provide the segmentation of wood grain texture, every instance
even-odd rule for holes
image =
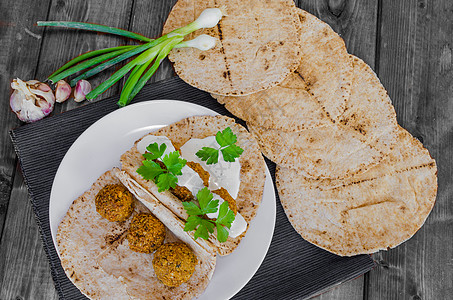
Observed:
[[[358,278],[341,284],[337,286],[331,288],[314,299],[321,300],[341,299],[356,300],[363,300],[363,286],[364,288],[363,280],[363,276]]]
[[[420,140],[436,160],[438,167],[438,194],[436,203],[424,226],[409,241],[394,249],[374,255],[381,267],[370,273],[368,299],[449,299],[453,294],[453,256],[452,252],[453,228],[453,191],[451,183],[453,164],[452,158],[453,140],[453,96],[453,68],[452,64],[453,26],[451,15],[453,11],[453,3],[449,1],[429,1],[419,0],[391,1],[383,0],[382,6],[381,41],[379,67],[379,75],[395,106],[399,123]]]
[[[41,42],[41,30],[34,28],[34,20],[38,18],[46,18],[48,9],[49,1],[42,1],[42,5],[35,9],[30,9],[30,2],[26,0],[22,1],[8,0],[0,2],[0,44],[2,48],[0,52],[0,134],[0,238],[1,236],[11,192],[12,185],[15,172],[15,166],[16,156],[8,133],[10,129],[19,126],[20,122],[11,111],[9,105],[9,99],[11,92],[10,83],[12,79],[17,77],[27,80],[34,78],[36,71]]]
[[[17,300],[22,299],[50,300],[58,298],[53,281],[50,275],[50,266],[46,257],[40,236],[38,227],[35,220],[35,216],[29,201],[27,189],[24,183],[22,176],[15,176],[14,183],[5,224],[5,228],[0,247],[0,299],[10,300],[11,299]]]

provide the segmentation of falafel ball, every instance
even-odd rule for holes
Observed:
[[[164,285],[171,287],[176,287],[189,280],[194,271],[197,264],[197,259],[191,248],[184,243],[180,242],[174,242],[170,243],[167,243],[163,245],[156,251],[152,263],[157,277]]]
[[[134,207],[134,198],[132,194],[127,190],[127,188],[120,184],[108,184],[101,189],[98,193],[95,198],[95,202],[96,210],[100,215],[110,221],[116,221],[120,222],[124,221],[130,217],[133,211]]]
[[[153,215],[149,213],[141,213],[134,216],[130,225],[129,231],[127,237],[129,244],[129,248],[135,252],[146,253],[152,253],[163,244],[166,234],[166,229],[163,223]]]

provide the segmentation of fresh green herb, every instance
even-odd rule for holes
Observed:
[[[156,141],[155,143],[148,145],[149,146],[145,149],[149,152],[145,152],[143,155],[144,158],[148,160],[152,160],[160,158],[164,153],[167,147],[165,143],[163,143],[159,146]]]
[[[184,231],[192,231],[196,229],[194,236],[196,239],[200,237],[206,240],[209,238],[209,233],[214,233],[214,227],[217,227],[217,239],[221,242],[225,242],[227,239],[229,234],[225,227],[230,228],[235,218],[234,212],[229,209],[228,202],[224,202],[219,206],[219,200],[213,200],[213,194],[205,187],[197,193],[197,198],[200,206],[198,206],[193,202],[183,202],[183,205],[186,211],[189,216],[185,225]],[[215,221],[213,220],[204,218],[204,215],[217,212],[219,211],[218,217]]]
[[[237,142],[237,137],[232,131],[229,126],[222,131],[217,132],[216,137],[217,142],[220,147],[218,149],[210,147],[204,147],[195,154],[203,161],[206,161],[207,164],[214,164],[218,162],[219,151],[221,151],[224,160],[228,162],[233,162],[243,153],[243,149],[234,144]]]
[[[146,180],[153,180],[156,184],[160,193],[171,188],[175,188],[178,181],[177,175],[182,175],[182,169],[186,164],[186,160],[181,158],[178,151],[171,152],[162,158],[166,148],[166,144],[159,145],[156,143],[152,143],[146,149],[150,152],[143,154],[145,159],[137,170],[137,173],[141,175]],[[164,167],[163,168],[157,161],[158,159],[163,163]]]
[[[118,105],[121,107],[127,105],[143,87],[155,72],[161,63],[173,48],[194,47],[204,51],[215,47],[215,38],[203,34],[190,41],[183,41],[185,36],[201,28],[210,28],[215,26],[223,16],[222,10],[218,8],[209,8],[204,10],[196,20],[185,26],[177,29],[156,39],[152,39],[136,33],[121,29],[102,25],[79,22],[51,21],[37,22],[37,26],[48,26],[87,30],[112,34],[134,39],[145,44],[139,45],[122,46],[92,51],[81,55],[68,62],[49,76],[48,80],[53,83],[79,72],[83,73],[72,79],[69,84],[74,87],[79,80],[86,79],[122,61],[132,57],[138,55],[112,75],[112,76],[86,95],[86,99],[90,100],[94,99],[113,85],[130,72],[128,79],[124,85]]]

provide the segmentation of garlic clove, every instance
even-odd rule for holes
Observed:
[[[55,93],[56,102],[61,103],[65,101],[70,97],[71,93],[71,88],[69,84],[65,81],[63,80],[59,80],[57,83]]]
[[[76,85],[74,93],[74,101],[79,102],[83,101],[88,93],[91,92],[92,88],[90,83],[88,81],[84,80],[79,80]]]
[[[11,86],[14,90],[10,98],[10,107],[20,120],[27,123],[34,122],[41,119],[50,114],[53,110],[55,101],[55,97],[52,90],[48,85],[35,80],[24,82],[18,78],[13,80]]]

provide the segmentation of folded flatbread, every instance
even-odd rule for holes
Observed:
[[[237,136],[238,141],[237,145],[241,147],[244,151],[239,159],[241,167],[240,174],[240,185],[238,195],[236,201],[238,211],[244,218],[248,225],[255,215],[262,199],[265,180],[265,163],[256,141],[246,129],[240,125],[235,123],[234,119],[223,116],[199,116],[188,118],[162,128],[149,134],[160,136],[165,136],[171,140],[176,149],[179,148],[191,138],[197,138],[201,139],[209,136],[213,136],[219,131],[223,130],[229,126]],[[168,191],[159,193],[157,187],[154,182],[143,179],[141,175],[137,173],[136,169],[142,165],[143,157],[136,147],[137,141],[133,147],[121,156],[121,169],[131,176],[133,179],[157,198],[177,216],[183,220],[187,220],[188,216],[180,200]],[[228,255],[238,246],[242,238],[246,233],[246,231],[239,236],[235,238],[228,237],[227,241],[223,243],[219,243],[216,239],[215,234],[211,236],[210,241],[216,245],[220,255]]]
[[[108,171],[98,178],[91,188],[73,202],[59,226],[57,236],[57,242],[62,265],[68,277],[80,290],[83,294],[92,299],[190,299],[198,296],[205,290],[214,272],[216,261],[215,249],[203,240],[195,241],[184,231],[182,222],[146,191],[136,187],[132,181],[126,181],[119,170],[115,170],[131,190],[145,205],[136,200],[133,215],[124,222],[111,222],[104,218],[96,212],[95,197],[102,187],[108,184],[119,184],[120,180],[114,176],[113,171]],[[138,253],[129,249],[128,241],[126,237],[129,225],[134,215],[141,212],[151,212],[163,222],[167,229],[165,242],[183,241],[193,250],[198,260],[193,274],[188,281],[177,287],[168,287],[159,281],[154,272],[152,264],[153,254]]]

